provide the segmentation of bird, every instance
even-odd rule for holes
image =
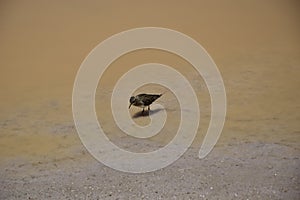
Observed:
[[[129,102],[130,104],[128,109],[130,109],[130,108],[132,105],[143,108],[142,114],[144,112],[145,107],[148,107],[148,111],[150,111],[150,105],[156,100],[162,96],[164,94],[146,94],[142,93],[144,94],[139,94],[135,96],[131,96],[129,100]]]

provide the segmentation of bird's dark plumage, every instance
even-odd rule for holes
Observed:
[[[142,107],[143,109],[142,113],[143,111],[144,113],[144,108],[147,107],[148,107],[148,110],[150,110],[150,105],[156,100],[163,95],[161,94],[138,94],[138,95],[130,97],[129,103],[130,102],[129,108],[130,108],[132,104],[133,105],[138,107]]]

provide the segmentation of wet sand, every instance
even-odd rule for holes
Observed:
[[[85,2],[75,1],[70,4],[65,1],[44,2],[40,1],[8,1],[0,3],[0,87],[1,91],[0,120],[0,199],[194,199],[299,199],[299,172],[300,112],[299,101],[300,49],[299,4],[295,1],[258,1],[202,2],[196,1],[176,3],[170,1],[160,2],[131,3]],[[168,64],[186,76],[195,90],[200,103],[201,117],[200,126],[197,137],[191,148],[175,163],[159,171],[138,175],[119,172],[111,169],[93,159],[81,143],[76,132],[72,116],[72,91],[74,79],[81,63],[90,51],[99,43],[113,34],[132,28],[145,26],[154,26],[170,28],[184,33],[194,38],[207,50],[216,63],[222,75],[227,93],[227,116],[223,132],[215,148],[205,159],[199,160],[197,152],[208,127],[210,112],[210,101],[207,89],[201,77],[197,75],[190,64],[173,54],[156,50],[146,50],[129,53],[115,61],[105,73],[99,84],[96,95],[96,108],[99,121],[112,141],[123,148],[134,151],[145,151],[166,145],[174,135],[178,127],[179,117],[178,103],[170,93],[160,100],[169,114],[166,126],[157,137],[146,140],[134,140],[123,135],[114,122],[109,108],[112,89],[119,77],[134,66],[144,63],[153,62]],[[134,120],[143,126],[149,123],[149,117],[139,117]],[[159,92],[163,89],[152,85],[139,89]],[[134,108],[129,112],[133,115],[140,110]]]

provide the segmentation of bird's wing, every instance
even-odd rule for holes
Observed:
[[[144,103],[144,105],[149,105],[161,96],[162,95],[144,95],[142,100]]]

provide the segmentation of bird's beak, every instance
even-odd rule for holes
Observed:
[[[130,109],[130,108],[132,104],[130,104],[128,109]]]

